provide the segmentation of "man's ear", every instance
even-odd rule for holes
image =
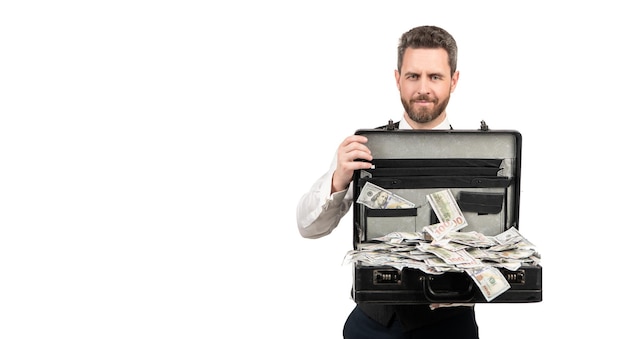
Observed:
[[[394,70],[394,73],[396,81],[396,85],[399,91],[400,87],[400,72],[398,70]]]
[[[456,70],[451,79],[451,84],[450,93],[454,92],[455,89],[459,78],[459,74],[460,74],[458,70]]]

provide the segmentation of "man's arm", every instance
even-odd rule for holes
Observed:
[[[299,232],[304,238],[318,238],[330,234],[337,226],[342,217],[347,213],[352,203],[352,196],[351,183],[354,170],[359,169],[366,169],[371,167],[370,163],[356,160],[360,159],[372,161],[371,153],[365,145],[367,140],[364,136],[350,135],[340,145],[328,172],[318,179],[307,193],[302,196],[298,204],[296,213]]]
[[[297,219],[298,229],[301,235],[306,238],[319,238],[330,234],[337,226],[342,218],[348,211],[352,202],[352,194],[350,188],[331,194],[331,184],[334,168],[315,182],[309,191],[301,197],[297,207]]]

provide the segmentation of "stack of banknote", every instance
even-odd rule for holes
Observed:
[[[451,232],[438,241],[427,240],[422,232],[394,232],[382,237],[358,245],[357,249],[349,251],[344,259],[344,263],[359,262],[364,265],[379,266],[390,266],[400,270],[407,268],[419,269],[429,274],[442,274],[446,272],[466,272],[481,290],[487,301],[492,300],[510,288],[509,284],[499,268],[515,271],[523,265],[539,265],[541,256],[534,245],[520,234],[514,227],[496,236],[486,236],[475,231],[467,232]]]
[[[434,225],[425,226],[423,232],[393,232],[370,241],[358,244],[357,248],[348,252],[343,263],[359,262],[364,265],[381,266],[391,266],[401,270],[405,268],[419,269],[429,274],[442,274],[446,272],[466,272],[480,289],[487,301],[493,300],[511,287],[499,268],[515,271],[523,265],[539,265],[541,257],[536,247],[515,228],[511,228],[495,236],[487,236],[476,231],[460,232],[463,227],[468,225],[450,190],[443,190],[429,195],[427,198],[440,222]],[[404,202],[401,197],[393,197],[389,191],[390,200],[410,206],[411,202]],[[380,188],[371,184],[368,189],[372,198]],[[370,198],[360,200],[370,203]]]

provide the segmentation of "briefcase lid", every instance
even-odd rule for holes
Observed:
[[[503,187],[505,197],[501,198],[506,218],[498,227],[489,232],[495,234],[511,227],[518,228],[521,169],[521,148],[522,134],[516,130],[406,130],[377,128],[379,129],[358,129],[354,134],[368,137],[367,145],[373,156],[373,169],[355,171],[353,189],[355,204],[365,181],[370,181],[400,192],[409,198],[415,196],[408,185],[421,185],[418,183],[448,179],[437,173],[419,177],[405,177],[394,172],[407,172],[406,168],[415,163],[420,165],[419,171],[412,172],[447,170],[446,166],[455,167],[452,171],[470,171],[460,175],[469,181],[461,186],[443,187],[455,190],[458,198],[463,198],[463,210],[482,213],[494,213],[489,210],[498,207],[490,201],[492,197],[489,192],[494,191],[493,187]],[[365,213],[364,207],[359,205],[354,209],[355,235],[355,243],[391,229],[397,224],[385,224],[384,218],[375,217],[380,231],[374,234],[371,227],[366,235],[362,234],[365,222],[365,216],[408,213],[407,211],[392,211],[379,213],[371,210]],[[477,170],[483,171],[488,167],[494,167],[493,161],[498,162],[495,166],[496,175],[486,176],[472,174]],[[475,202],[489,204],[477,212],[478,207]],[[423,189],[436,190],[436,184]],[[483,166],[487,161],[492,164]],[[397,165],[403,168],[393,168]]]

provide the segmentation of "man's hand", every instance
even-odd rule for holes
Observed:
[[[358,135],[351,135],[344,140],[339,146],[337,154],[337,167],[334,173],[333,173],[331,193],[344,190],[347,188],[352,180],[354,171],[361,169],[367,169],[371,168],[371,163],[367,161],[371,161],[373,159],[369,148],[364,144],[368,141],[366,137]],[[354,161],[357,159],[366,160],[366,161]]]

